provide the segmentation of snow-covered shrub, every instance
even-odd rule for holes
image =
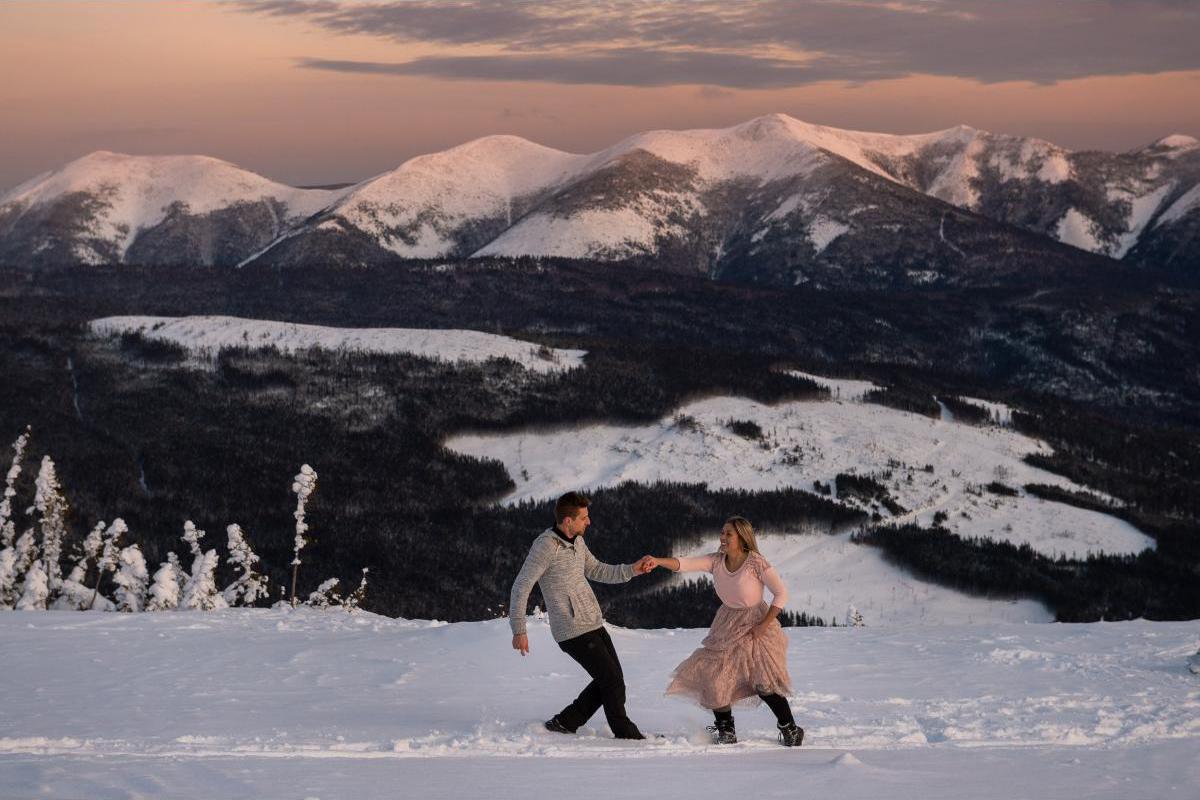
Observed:
[[[172,610],[178,607],[182,593],[183,577],[174,553],[169,553],[167,561],[162,563],[154,575],[146,606],[146,611],[153,611]]]
[[[205,536],[205,531],[196,528],[191,521],[186,521],[184,527],[183,540],[188,543],[194,556],[190,573],[186,579],[178,608],[188,610],[211,610],[228,606],[215,584],[215,571],[219,561],[215,549],[203,553],[199,546],[199,540]]]
[[[852,605],[847,610],[845,621],[846,627],[863,627],[866,625],[863,617],[857,608]]]
[[[267,578],[255,570],[260,559],[253,551],[247,541],[241,528],[236,523],[227,526],[229,556],[228,561],[239,573],[235,581],[224,589],[223,596],[229,606],[242,605],[253,605],[258,599],[265,599],[268,595]]]
[[[17,540],[14,546],[5,550],[11,554],[11,559],[5,559],[5,563],[11,564],[5,574],[0,576],[3,582],[0,588],[4,593],[1,599],[5,601],[4,608],[13,608],[23,594],[23,587],[18,581],[19,577],[25,575],[37,559],[39,554],[34,536],[34,532],[32,528],[25,531]]]
[[[53,602],[51,607],[57,610],[81,610],[89,607],[94,591],[85,585],[86,578],[93,562],[98,559],[103,545],[103,535],[106,525],[101,520],[89,533],[77,550],[74,565],[62,584],[59,595]]]
[[[367,587],[367,577],[369,569],[363,566],[361,580],[358,586],[345,600],[343,604],[347,611],[351,612],[359,608],[364,600]]]
[[[123,519],[117,518],[108,526],[103,535],[103,544],[97,562],[97,573],[96,582],[88,608],[106,610],[112,608],[112,604],[107,598],[102,596],[100,590],[106,573],[115,572],[118,568],[123,536],[129,529]]]
[[[0,550],[0,610],[7,610],[12,608],[16,600],[14,589],[16,577],[16,550],[12,547],[6,547]]]
[[[17,610],[45,610],[49,595],[49,589],[47,576],[40,559],[33,563],[25,573],[22,595],[16,605]]]
[[[62,582],[61,567],[60,563],[63,539],[66,532],[65,518],[67,510],[67,504],[58,481],[54,463],[49,456],[44,456],[35,484],[36,488],[34,504],[28,511],[36,510],[40,516],[39,522],[42,536],[42,565],[46,575],[48,590],[51,595],[56,595]]]
[[[1198,649],[1196,653],[1189,658],[1189,668],[1192,673],[1196,674],[1200,674],[1200,649]]]
[[[342,603],[342,599],[338,590],[339,580],[336,578],[330,578],[320,584],[318,588],[310,594],[307,601],[307,605],[318,608],[328,608]]]
[[[293,568],[291,594],[291,602],[295,607],[298,570],[301,563],[300,552],[308,542],[306,534],[309,528],[306,522],[306,506],[309,498],[316,488],[318,475],[308,464],[304,464],[297,475],[293,478],[292,490],[297,496],[297,505],[293,514],[295,522],[294,557],[292,563]]]
[[[215,572],[218,563],[218,558],[215,550],[210,550],[194,560],[191,574],[186,581],[179,609],[208,611],[228,607],[216,585]]]
[[[143,610],[149,581],[149,577],[144,557],[137,544],[133,544],[121,549],[118,558],[119,567],[114,578],[116,586],[115,596],[118,611],[139,612]]]

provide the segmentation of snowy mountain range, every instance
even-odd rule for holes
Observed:
[[[817,126],[777,113],[725,129],[640,132],[597,154],[572,155],[513,136],[490,136],[441,152],[411,159],[394,170],[340,190],[290,188],[216,159],[192,156],[146,157],[94,153],[0,195],[0,262],[27,268],[66,263],[354,265],[385,263],[400,258],[457,258],[529,255],[612,261],[642,259],[660,268],[735,281],[777,284],[870,285],[979,283],[1002,275],[1075,266],[1102,268],[1113,261],[1191,271],[1200,265],[1200,141],[1178,134],[1129,153],[1071,152],[1042,140],[990,133],[963,126],[933,133],[908,136],[847,131]]]

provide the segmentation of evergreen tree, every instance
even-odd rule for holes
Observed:
[[[16,533],[15,521],[13,517],[12,499],[16,496],[15,483],[21,471],[21,464],[30,435],[29,427],[13,444],[14,457],[7,473],[3,496],[0,500],[0,609],[12,609],[18,600],[17,580],[28,566],[28,562],[25,557],[19,554],[15,543]]]
[[[25,574],[22,594],[16,606],[17,610],[44,610],[49,596],[49,589],[47,576],[40,559],[32,564]]]
[[[121,548],[121,542],[128,528],[123,519],[117,518],[108,526],[103,535],[103,543],[98,560],[96,584],[88,607],[92,609],[112,610],[113,604],[107,598],[101,595],[100,590],[105,574],[111,572],[115,572],[119,565],[119,559]]]
[[[40,525],[42,537],[42,562],[47,580],[48,591],[51,597],[57,595],[62,582],[61,567],[61,556],[63,540],[66,532],[66,514],[68,507],[57,478],[54,462],[49,456],[44,456],[35,485],[36,486],[34,505],[29,511],[36,509],[40,516]]]
[[[367,576],[370,568],[363,567],[361,580],[358,586],[345,600],[343,604],[349,612],[360,608],[365,596],[367,585]]]
[[[105,524],[102,520],[88,533],[77,552],[74,566],[68,576],[63,582],[59,596],[55,600],[52,607],[57,610],[81,610],[89,607],[94,590],[85,586],[85,582],[92,565],[98,559],[102,549]]]
[[[134,544],[121,549],[118,558],[119,567],[113,579],[117,587],[115,594],[118,611],[139,612],[143,610],[148,586],[149,578],[145,560],[138,545]]]
[[[338,578],[330,578],[320,584],[317,589],[310,594],[307,601],[307,605],[318,608],[328,608],[334,605],[338,605],[342,603],[342,599],[339,592],[337,591],[339,582]]]
[[[291,594],[291,603],[295,607],[298,571],[301,564],[300,553],[308,541],[306,534],[309,528],[306,522],[306,506],[309,498],[316,488],[318,475],[308,464],[304,464],[297,475],[293,478],[292,490],[297,496],[297,505],[293,514],[295,522],[294,557],[292,563],[293,568]]]
[[[146,611],[153,611],[172,610],[178,607],[181,595],[181,577],[177,558],[170,558],[176,554],[168,553],[168,560],[162,563],[154,575],[146,606]]]
[[[21,463],[32,431],[27,427],[25,432],[19,436],[12,446],[14,456],[10,467],[7,473],[3,496],[0,500],[0,548],[12,548],[15,538],[15,523],[13,519],[12,498],[16,496],[15,483],[21,471]]]
[[[229,556],[228,561],[239,573],[235,581],[224,589],[223,596],[229,606],[242,605],[253,605],[258,600],[267,598],[267,577],[255,571],[260,559],[252,550],[241,528],[236,523],[227,526]]]
[[[191,521],[186,521],[184,527],[183,540],[188,543],[194,557],[190,573],[186,579],[178,608],[182,610],[210,610],[226,607],[225,600],[218,590],[215,581],[215,571],[218,564],[218,558],[215,550],[203,552],[199,546],[199,540],[205,536],[205,531],[196,528]]]

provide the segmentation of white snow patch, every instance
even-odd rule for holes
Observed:
[[[618,257],[651,250],[658,230],[651,220],[632,207],[612,209],[589,209],[566,218],[539,213],[529,216],[478,251],[474,256],[511,256],[534,253],[540,255],[574,258],[605,257]]]
[[[536,344],[480,331],[385,328],[341,328],[221,316],[195,316],[179,318],[140,316],[98,318],[89,324],[92,332],[100,336],[118,336],[124,333],[138,333],[147,338],[176,343],[197,354],[216,354],[220,349],[241,347],[258,348],[273,347],[288,353],[313,347],[325,349],[378,353],[402,353],[451,362],[482,362],[492,358],[508,358],[535,372],[556,372],[581,366],[585,351],[543,348]]]
[[[834,400],[861,400],[866,392],[880,389],[880,386],[870,381],[847,379],[829,378],[797,370],[791,370],[788,374],[811,380],[829,389]]]
[[[784,218],[788,216],[804,203],[804,197],[803,193],[796,193],[789,196],[782,201],[777,208],[764,218],[764,221],[768,222]]]
[[[945,525],[954,533],[1029,545],[1042,554],[1082,557],[1090,553],[1136,553],[1154,546],[1154,541],[1126,522],[1115,517],[1025,495],[1002,497],[981,488],[996,480],[1016,489],[1032,482],[1079,490],[1087,488],[1023,462],[1027,453],[1051,453],[1047,445],[1006,428],[972,426],[942,421],[873,404],[815,401],[766,406],[744,398],[720,397],[689,403],[676,411],[697,421],[696,427],[676,425],[674,413],[654,424],[639,426],[597,425],[568,430],[454,436],[445,442],[446,447],[477,457],[494,458],[504,463],[517,488],[503,502],[551,498],[571,489],[611,486],[627,481],[704,483],[713,488],[763,490],[831,483],[838,473],[887,475],[882,481],[906,513],[893,519],[929,524],[938,511],[947,514]],[[764,441],[747,440],[727,430],[728,420],[751,420],[764,431]],[[565,463],[560,454],[569,451],[574,455]]]
[[[1175,201],[1155,222],[1155,227],[1165,224],[1171,224],[1183,218],[1194,209],[1200,206],[1200,184],[1197,184]]]
[[[1064,215],[1057,224],[1055,235],[1060,242],[1091,252],[1099,253],[1105,250],[1104,244],[1098,240],[1095,233],[1096,226],[1093,221],[1076,209],[1071,208]]]
[[[822,252],[836,239],[849,231],[850,227],[838,221],[829,219],[819,215],[810,224],[808,230],[808,236],[818,254]]]
[[[1132,196],[1126,191],[1109,192],[1109,198],[1126,199],[1130,204],[1130,212],[1126,221],[1126,232],[1120,236],[1109,254],[1115,258],[1123,258],[1137,243],[1148,222],[1158,210],[1166,196],[1170,193],[1174,186],[1174,182],[1168,182],[1145,194],[1138,196]]]

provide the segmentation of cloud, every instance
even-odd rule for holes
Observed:
[[[424,42],[446,47],[446,55],[391,62],[336,61],[310,57],[299,61],[304,68],[379,74],[420,75],[452,79],[537,81],[645,86],[703,84],[730,89],[790,87],[823,80],[864,81],[924,74],[972,79],[984,82],[1027,81],[1046,83],[1097,75],[1119,75],[1200,69],[1200,3],[1178,0],[820,0],[801,3],[779,0],[733,3],[692,0],[669,2],[551,0],[535,3],[513,0],[405,1],[361,3],[334,0],[237,0],[232,7],[252,13],[300,18],[333,33],[376,36],[400,43]]]

